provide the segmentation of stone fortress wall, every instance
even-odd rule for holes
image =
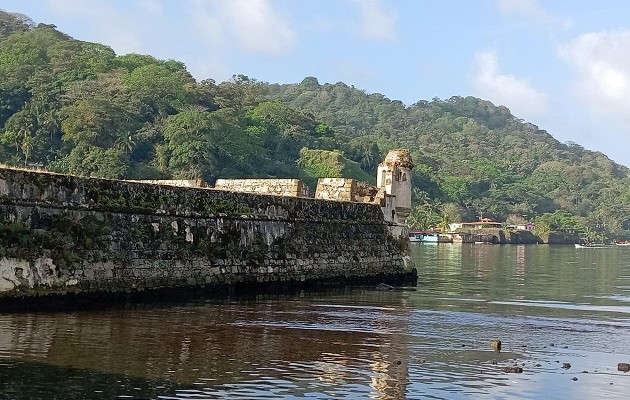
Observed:
[[[319,178],[314,196],[317,199],[366,203],[379,205],[386,221],[402,226],[411,209],[412,171],[414,166],[408,149],[393,149],[388,152],[383,162],[379,164],[377,172],[377,185],[373,186],[368,183],[344,177],[331,177]],[[304,197],[310,197],[308,187],[298,179],[217,179],[214,188],[246,193],[263,193],[283,196]],[[187,186],[189,181],[171,181],[174,186]]]
[[[367,278],[382,279],[416,275],[408,255],[406,230],[396,224],[387,223],[378,204],[246,193],[187,186],[87,178],[6,168],[0,170],[0,309],[8,299],[28,299],[36,296],[131,292],[155,289],[198,288],[243,284],[283,283],[292,284],[333,281],[357,282]]]

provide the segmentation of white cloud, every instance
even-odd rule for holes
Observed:
[[[46,3],[50,9],[62,17],[70,19],[80,18],[85,20],[95,36],[92,40],[106,44],[111,47],[119,54],[134,52],[143,52],[144,47],[138,27],[132,16],[126,14],[106,2],[101,1],[89,0],[78,1],[72,0],[47,0]]]
[[[160,16],[163,14],[163,7],[161,3],[157,0],[138,0],[138,4],[141,9],[145,12],[153,15]]]
[[[496,104],[503,105],[509,108],[514,115],[521,118],[529,118],[545,114],[547,110],[547,95],[536,90],[526,81],[518,78],[512,75],[501,73],[499,66],[498,58],[495,52],[487,51],[477,53],[475,57],[475,69],[473,79],[473,85],[478,96],[489,100]]]
[[[358,29],[361,36],[367,39],[385,41],[390,41],[395,39],[397,35],[396,30],[396,16],[394,12],[384,7],[379,0],[349,0],[358,6],[361,16],[361,20]]]
[[[297,41],[296,33],[285,16],[275,9],[268,0],[193,0],[194,7],[192,11],[195,26],[204,38],[214,49],[236,45],[245,51],[257,53],[278,54],[286,52],[293,48]]]
[[[554,17],[541,6],[538,0],[495,0],[495,2],[500,11],[506,14],[521,16],[526,18],[535,24],[549,28],[553,28],[565,30],[570,29],[573,25],[572,19],[566,18]]]
[[[625,125],[630,122],[630,61],[630,30],[623,29],[612,32],[587,33],[579,36],[573,40],[558,48],[558,54],[576,73],[576,80],[574,84],[574,89],[581,99],[595,115],[610,117]]]

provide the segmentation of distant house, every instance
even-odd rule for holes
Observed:
[[[532,223],[527,222],[529,223],[511,225],[508,227],[510,227],[517,230],[531,231],[530,232],[534,231],[535,227],[536,226]]]
[[[468,229],[496,228],[502,228],[502,223],[491,220],[487,218],[484,218],[479,221],[469,222],[461,222],[453,223],[449,225],[449,232],[456,232],[457,230]]]

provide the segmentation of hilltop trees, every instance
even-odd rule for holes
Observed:
[[[272,96],[310,111],[317,118],[327,123],[341,136],[351,138],[351,142],[368,138],[383,149],[394,147],[409,147],[416,165],[413,184],[428,195],[428,200],[416,201],[417,208],[412,214],[412,219],[429,221],[437,226],[434,208],[447,203],[458,205],[461,217],[474,220],[481,209],[487,217],[503,220],[510,215],[526,215],[531,218],[560,210],[569,212],[592,229],[620,234],[628,229],[627,217],[630,203],[620,185],[628,179],[629,170],[616,164],[600,153],[589,152],[572,143],[562,144],[536,126],[517,119],[504,107],[497,107],[489,102],[471,97],[454,97],[444,100],[421,101],[409,107],[378,94],[367,94],[341,83],[318,85],[271,85]],[[365,117],[358,122],[352,118],[353,113],[360,110]],[[353,154],[346,149],[343,154]]]
[[[181,62],[137,54],[117,55],[107,46],[75,40],[50,25],[36,25],[25,16],[0,11],[0,162],[16,165],[36,165],[59,172],[113,178],[202,178],[210,182],[219,177],[300,177],[313,185],[317,176],[338,174],[372,181],[376,167],[389,148],[409,147],[416,166],[414,173],[414,209],[409,221],[418,226],[436,226],[446,214],[451,218],[475,219],[480,212],[499,221],[513,215],[526,215],[531,219],[563,210],[578,220],[587,230],[621,235],[630,231],[630,186],[628,169],[610,161],[605,155],[588,151],[573,143],[561,144],[544,131],[513,116],[508,109],[474,97],[458,97],[421,101],[409,106],[378,93],[370,94],[341,82],[321,85],[315,77],[307,77],[298,84],[269,84],[240,74],[219,85],[211,79],[196,81]]]

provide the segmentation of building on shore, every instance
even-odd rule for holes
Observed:
[[[503,224],[501,222],[497,222],[487,218],[483,218],[479,221],[467,222],[461,222],[451,223],[449,226],[449,232],[455,232],[459,230],[481,229],[488,228],[502,228]]]

